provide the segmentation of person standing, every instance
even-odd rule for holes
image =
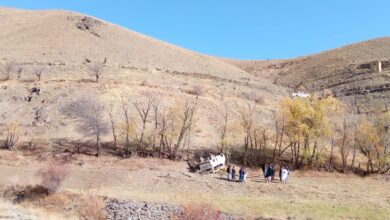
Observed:
[[[267,170],[266,174],[266,178],[268,182],[272,182],[274,179],[275,171],[275,167],[273,163]]]
[[[227,180],[230,181],[231,181],[232,177],[232,169],[230,165],[227,167],[227,172],[226,170],[227,174]]]
[[[235,182],[236,172],[236,170],[234,166],[233,165],[232,172],[232,181]]]
[[[245,168],[243,168],[243,182],[246,182],[247,172]]]
[[[268,175],[267,177],[268,173],[269,166],[266,164],[265,163],[263,168],[264,178],[267,179]]]
[[[239,182],[243,182],[244,178],[244,171],[243,167],[240,167],[239,174]]]
[[[281,170],[281,180],[284,185],[287,181],[289,172],[287,167],[283,167]]]

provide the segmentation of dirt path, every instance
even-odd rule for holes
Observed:
[[[260,174],[260,170],[250,170],[247,183],[243,184],[225,181],[225,172],[206,175],[188,173],[186,164],[182,162],[173,162],[154,159],[144,159],[122,160],[111,158],[103,158],[99,159],[84,157],[79,157],[70,166],[71,174],[62,186],[62,190],[79,193],[84,193],[107,196],[121,199],[152,202],[180,204],[204,202],[212,204],[227,212],[252,217],[258,216],[284,218],[288,217],[322,219],[336,218],[379,219],[386,219],[390,214],[390,185],[387,181],[374,178],[367,178],[363,179],[358,177],[329,175],[322,177],[318,173],[305,177],[297,173],[293,173],[288,184],[274,183],[266,183]],[[7,164],[0,165],[0,184],[8,185],[21,184],[35,184],[39,181],[34,174],[42,165],[37,163],[31,163],[27,165],[21,164],[14,166]],[[83,166],[78,165],[79,161],[83,161]]]

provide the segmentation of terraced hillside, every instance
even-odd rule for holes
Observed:
[[[361,112],[367,112],[378,103],[386,105],[390,104],[390,38],[387,37],[354,44],[348,46],[314,55],[287,60],[263,61],[228,61],[231,63],[259,77],[265,77],[271,80],[276,84],[288,87],[292,90],[307,90],[311,92],[322,91],[326,89],[333,91],[335,95],[353,103],[359,106]],[[382,71],[378,72],[370,69],[370,64],[377,61],[382,61]]]

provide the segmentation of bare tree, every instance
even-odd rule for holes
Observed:
[[[100,156],[101,140],[101,136],[107,133],[109,129],[108,123],[104,119],[104,108],[96,98],[92,97],[81,97],[62,108],[62,112],[76,119],[79,123],[79,130],[87,134],[96,138],[96,156]]]
[[[195,117],[195,113],[197,109],[198,97],[193,101],[187,101],[183,106],[179,105],[176,105],[170,108],[167,114],[165,112],[160,115],[159,125],[160,147],[160,154],[168,157],[169,159],[174,160],[178,159],[181,156],[179,152],[187,145],[187,149],[189,148],[190,140],[191,130],[195,125],[196,121]]]
[[[49,193],[53,193],[57,191],[63,182],[67,177],[69,174],[69,167],[66,166],[55,162],[51,161],[45,165],[40,169],[39,168],[38,172],[35,174],[40,177],[41,181],[41,185],[48,189]]]
[[[42,80],[41,79],[42,74],[44,73],[46,69],[45,66],[41,65],[37,65],[39,66],[35,66],[33,70],[33,74],[36,76],[38,81]]]
[[[159,124],[159,115],[160,103],[160,99],[155,97],[154,99],[153,97],[152,104],[151,102],[153,112],[154,122],[153,138],[152,142],[153,148],[154,151],[157,144],[156,142],[157,140],[157,136]]]
[[[168,120],[167,114],[165,112],[163,113],[162,113],[160,118],[158,122],[159,126],[159,129],[158,134],[160,138],[160,157],[164,155],[167,147],[171,146],[169,139],[170,139],[168,134],[167,133],[169,125]]]
[[[286,133],[285,120],[282,114],[280,114],[280,112],[273,111],[273,116],[275,124],[274,125],[275,132],[274,137],[274,141],[273,160],[275,160],[277,156],[278,158],[282,157],[282,156],[286,150],[290,148],[291,143],[286,146],[282,148],[283,140],[284,142],[284,137]]]
[[[113,105],[111,104],[107,106],[106,109],[108,113],[110,120],[111,125],[111,129],[114,141],[114,147],[117,149],[118,146],[117,141],[116,128],[113,117]]]
[[[129,138],[130,130],[130,125],[129,108],[127,100],[126,102],[124,97],[122,94],[121,99],[122,110],[125,118],[125,156],[128,157],[130,152],[130,136]]]
[[[94,63],[89,66],[89,70],[95,77],[95,82],[98,83],[100,77],[103,71],[103,66],[104,68],[103,64],[98,63]]]
[[[151,109],[152,105],[152,100],[149,99],[146,105],[142,105],[141,103],[137,102],[135,102],[133,103],[141,119],[142,123],[142,128],[139,140],[139,144],[143,144],[144,139],[144,135],[146,127],[146,125],[149,113]]]
[[[183,111],[180,116],[180,119],[179,124],[181,124],[179,130],[179,134],[177,138],[177,140],[173,150],[171,153],[170,157],[172,160],[176,160],[178,155],[178,152],[182,145],[184,144],[186,135],[190,135],[191,128],[194,124],[195,123],[194,116],[197,109],[198,99],[198,97],[196,97],[195,101],[191,102],[186,102],[184,106]]]
[[[226,153],[224,151],[226,147],[226,141],[228,125],[229,116],[228,111],[228,107],[226,103],[225,102],[224,108],[225,106],[224,111],[225,109],[223,116],[222,126],[221,126],[219,131],[220,135],[220,147],[219,151],[222,153]]]
[[[248,158],[248,152],[249,148],[253,148],[254,140],[252,135],[252,131],[254,124],[254,118],[255,108],[252,104],[248,102],[246,108],[240,108],[239,106],[237,111],[240,115],[242,128],[244,132],[244,151],[245,149],[244,156],[244,164],[248,164],[247,156]]]

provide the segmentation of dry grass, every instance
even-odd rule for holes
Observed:
[[[105,157],[97,158],[78,155],[71,166],[72,171],[64,183],[61,189],[77,194],[104,196],[121,199],[162,203],[185,204],[193,204],[206,203],[219,210],[247,218],[264,217],[271,217],[284,219],[288,217],[299,219],[385,219],[390,213],[390,186],[386,178],[371,177],[367,178],[361,178],[351,175],[334,174],[310,171],[302,172],[293,172],[289,182],[285,185],[277,183],[265,183],[258,169],[250,169],[248,179],[245,184],[233,183],[225,181],[225,173],[206,175],[200,175],[189,173],[185,162],[175,162],[157,159],[146,159],[138,158],[125,160],[114,157]],[[28,184],[34,174],[34,170],[40,169],[40,162],[24,156],[23,160],[30,160],[30,164],[21,164],[16,160],[14,165],[0,165],[0,175],[7,176],[7,178],[0,179],[0,183],[11,185],[16,183],[12,180],[17,180],[21,184]],[[68,204],[79,204],[79,198],[68,198],[62,193],[56,193],[39,200],[41,205],[52,211],[64,211],[54,207],[67,207],[72,210]],[[78,165],[79,160],[85,161],[82,166]]]
[[[40,199],[45,197],[49,194],[49,190],[46,188],[42,186],[38,185],[35,186],[29,185],[24,186],[20,185],[14,185],[4,189],[2,193],[3,198],[4,198],[16,203],[20,203],[26,201],[31,201]]]
[[[105,204],[101,197],[87,196],[85,196],[85,197],[81,199],[81,201],[79,205],[78,212],[79,215],[82,220],[103,220],[107,219],[107,215],[105,209]]]
[[[203,203],[197,204],[191,203],[193,204],[187,204],[183,206],[184,210],[181,216],[177,216],[177,220],[222,220],[222,215],[221,211],[218,210],[212,206],[208,204]]]

